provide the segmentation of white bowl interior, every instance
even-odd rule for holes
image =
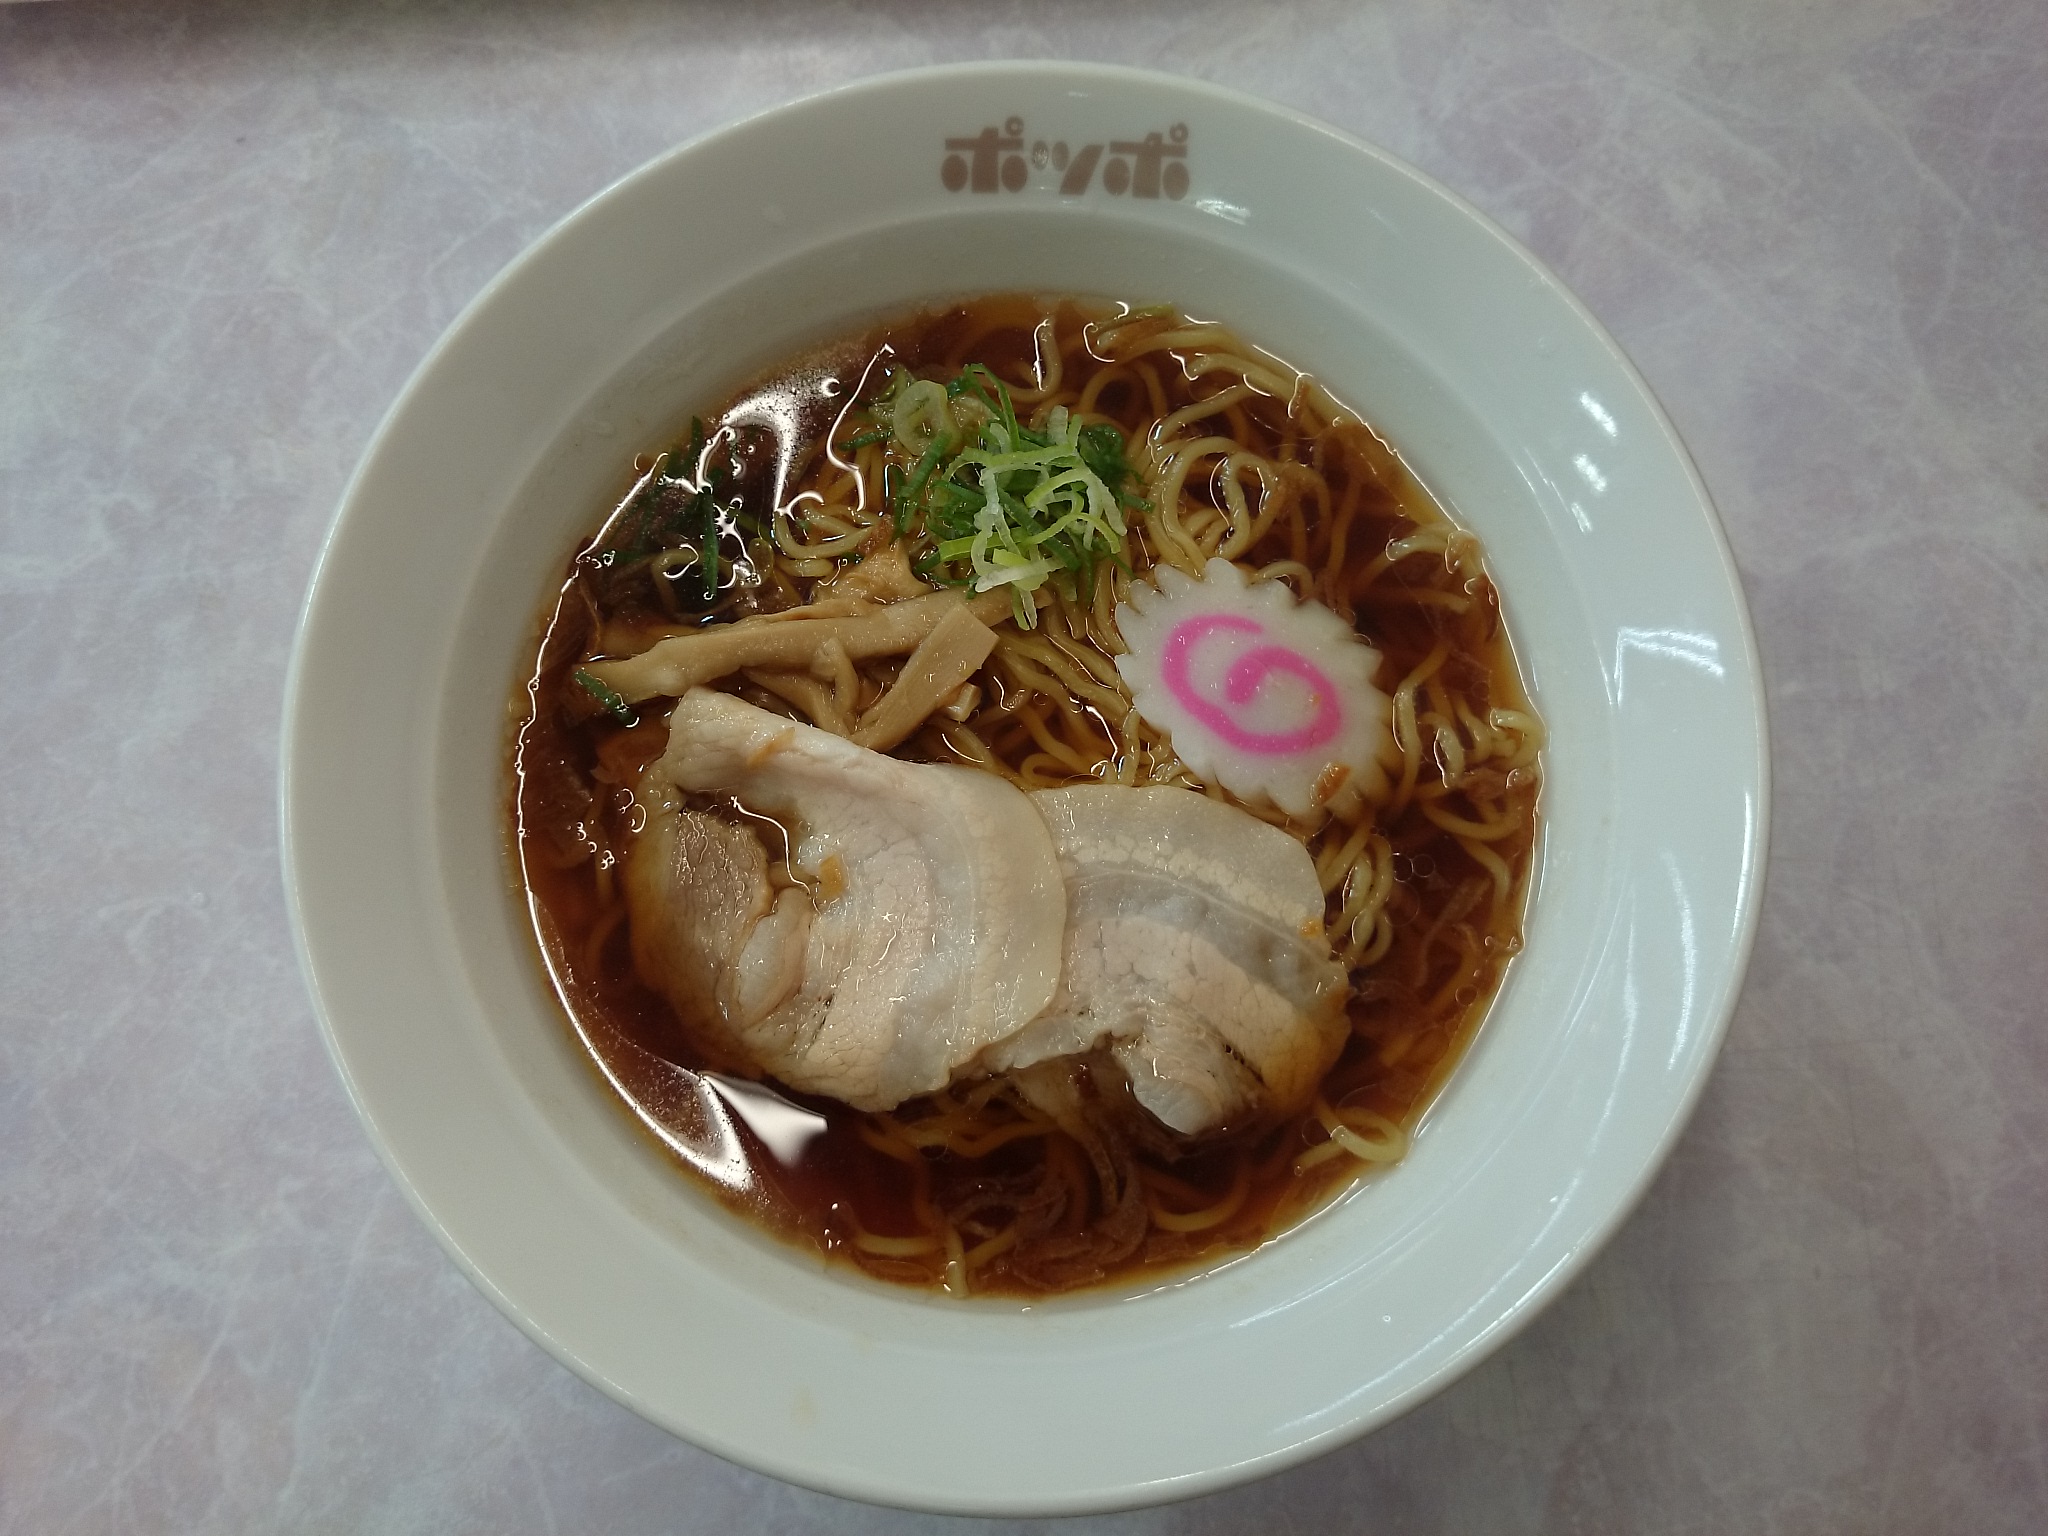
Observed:
[[[352,486],[309,607],[295,674],[286,781],[288,856],[304,954],[337,1060],[388,1163],[447,1246],[521,1326],[581,1373],[659,1423],[736,1459],[811,1485],[884,1501],[980,1512],[1073,1511],[1184,1495],[1280,1465],[1383,1421],[1494,1348],[1599,1244],[1656,1169],[1712,1060],[1747,950],[1765,815],[1760,697],[1745,616],[1710,509],[1654,401],[1583,311],[1506,239],[1414,174],[1310,124],[1185,82],[1063,66],[1010,66],[912,76],[799,105],[655,164],[564,224],[478,300],[399,401]],[[936,1301],[824,1266],[726,1213],[632,1125],[574,1043],[544,982],[506,858],[506,709],[542,603],[630,459],[767,365],[876,316],[954,295],[1018,289],[1173,301],[1310,370],[1380,427],[1457,517],[1484,537],[1531,693],[1549,725],[1541,854],[1524,955],[1405,1163],[1258,1254],[1140,1293],[1101,1291],[1035,1304]],[[876,193],[811,151],[844,135],[887,162],[929,150],[932,123],[978,123],[1002,93],[1021,114],[1188,122],[1203,159],[1188,203],[949,196],[929,173]],[[1001,1382],[963,1414],[944,1381]],[[741,227],[707,238],[692,213],[709,205]]]

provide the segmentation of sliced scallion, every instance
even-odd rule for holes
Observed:
[[[609,713],[623,725],[630,726],[637,723],[637,716],[622,696],[586,669],[578,668],[573,671],[573,679],[581,686]]]

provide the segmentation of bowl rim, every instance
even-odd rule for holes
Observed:
[[[305,672],[336,549],[373,468],[436,367],[487,317],[494,305],[569,229],[679,161],[754,132],[763,124],[842,100],[889,95],[932,82],[1066,77],[1101,86],[1133,84],[1179,92],[1325,137],[1446,204],[1558,300],[1640,398],[1659,434],[1658,448],[1682,470],[1719,562],[1711,577],[1731,598],[1737,664],[1746,677],[1755,751],[1748,786],[1757,809],[1741,859],[1744,874],[1731,938],[1725,997],[1700,1023],[1703,1047],[1698,1066],[1671,1102],[1661,1133],[1628,1180],[1626,1194],[1581,1228],[1582,1238],[1531,1288],[1426,1376],[1277,1451],[1159,1482],[1136,1481],[1114,1492],[991,1503],[942,1495],[768,1451],[692,1431],[686,1438],[729,1459],[799,1485],[873,1503],[951,1513],[1022,1516],[1109,1511],[1192,1497],[1300,1465],[1389,1422],[1456,1381],[1521,1331],[1585,1269],[1637,1207],[1665,1164],[1698,1104],[1737,1006],[1760,924],[1771,821],[1771,780],[1767,707],[1754,625],[1727,535],[1706,485],[1666,411],[1628,355],[1572,291],[1521,243],[1465,198],[1378,146],[1300,110],[1234,89],[1161,71],[1049,58],[932,65],[868,76],[761,108],[684,141],[611,181],[552,224],[491,278],[435,340],[379,420],[344,488],[314,562],[298,617],[285,687],[278,780],[281,865],[293,943],[330,1059],[381,1162],[421,1221],[471,1282],[529,1338],[603,1392],[680,1436],[684,1433],[624,1384],[601,1376],[494,1282],[431,1207],[392,1147],[345,1052],[313,954],[303,908],[304,857],[293,816],[297,761],[311,705],[304,692]]]

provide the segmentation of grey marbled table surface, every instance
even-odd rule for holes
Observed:
[[[2035,0],[1385,0],[1381,3],[746,3],[93,5],[0,6],[0,619],[8,660],[0,787],[0,1531],[944,1532],[976,1525],[840,1503],[741,1471],[639,1422],[529,1345],[447,1262],[379,1168],[323,1053],[287,934],[273,810],[281,692],[298,604],[343,482],[381,412],[441,329],[505,261],[588,194],[676,141],[799,93],[892,67],[984,56],[1067,56],[1160,66],[1264,94],[1384,144],[1476,202],[1550,262],[1628,348],[1685,435],[1722,510],[1759,626],[1775,723],[1776,833],[1755,966],[1697,1120],[1635,1218],[1558,1305],[1472,1376],[1383,1432],[1287,1475],[1181,1506],[1075,1523],[1100,1532],[2024,1533],[2048,1529],[2048,703],[2048,10]]]

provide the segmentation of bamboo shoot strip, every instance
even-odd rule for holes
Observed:
[[[653,697],[679,697],[689,690],[748,667],[805,669],[827,640],[837,638],[853,660],[912,652],[948,614],[965,609],[983,620],[999,618],[1011,607],[1007,594],[995,593],[970,600],[958,591],[937,591],[922,597],[885,605],[862,615],[811,619],[779,614],[776,622],[743,621],[670,638],[631,658],[589,663],[583,670],[629,705]]]
[[[887,752],[908,738],[930,715],[950,700],[984,663],[996,644],[996,634],[963,604],[948,612],[910,655],[896,681],[862,717],[851,737],[857,744]]]

